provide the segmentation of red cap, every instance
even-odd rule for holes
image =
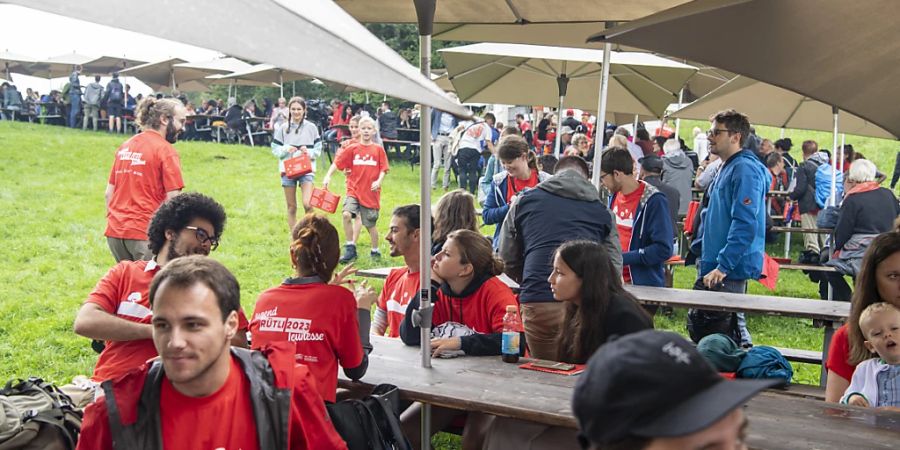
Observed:
[[[567,116],[574,116],[574,109],[567,109]]]

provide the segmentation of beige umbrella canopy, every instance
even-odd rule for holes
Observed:
[[[516,24],[598,22],[609,20],[632,20],[658,12],[686,2],[687,0],[632,0],[626,3],[619,0],[567,0],[563,6],[542,0],[438,0],[433,23],[440,24]],[[336,3],[361,22],[390,23],[416,23],[417,19],[412,0],[336,0]],[[585,33],[580,39],[584,42]]]
[[[82,65],[95,59],[96,58],[74,53],[60,55],[30,64],[25,69],[28,75],[44,78],[54,78],[67,77],[72,73],[74,65]]]
[[[558,80],[564,73],[568,79],[565,106],[596,111],[601,66],[604,52],[596,50],[509,44],[483,43],[440,50],[448,69],[449,78],[461,100],[467,102],[534,105],[557,105],[559,98]],[[611,56],[608,111],[655,117],[662,116],[668,105],[677,101],[677,93],[689,78],[696,72],[696,68],[645,53],[613,52]]]
[[[833,131],[833,119],[832,108],[828,105],[782,88],[743,77],[738,77],[693,103],[675,112],[671,116],[688,119],[706,120],[719,111],[730,108],[736,109],[748,115],[752,123],[784,128]],[[857,135],[884,138],[896,138],[893,134],[874,124],[849,113],[843,113],[839,125],[839,132]]]
[[[129,67],[138,66],[147,62],[130,59],[124,57],[102,56],[83,64],[82,75],[106,75],[123,70]]]
[[[208,85],[213,80],[207,80],[208,76],[218,74],[226,74],[236,70],[244,70],[252,66],[234,58],[223,58],[198,62],[188,62],[179,58],[172,58],[167,60],[148,63],[123,70],[119,73],[135,77],[156,90],[163,91],[177,90],[181,92],[200,92],[208,90]]]
[[[27,74],[27,65],[36,61],[35,59],[27,56],[6,51],[0,51],[0,64],[7,79],[11,79],[10,73],[13,72]]]
[[[892,13],[897,6],[896,0],[863,0],[852,2],[841,0],[703,0],[689,3],[595,35],[592,39],[607,39],[612,42],[641,48],[721,68],[793,91],[835,107],[881,126],[895,136],[900,134],[900,85],[896,81],[900,72],[900,29]]]
[[[159,90],[172,89],[173,84],[177,87],[180,83],[188,82],[191,79],[179,79],[175,77],[174,68],[175,64],[185,63],[185,60],[178,58],[172,58],[167,60],[148,63],[126,69],[121,71],[119,75],[123,75],[137,78],[155,90]],[[198,78],[204,78],[206,74],[195,77]]]

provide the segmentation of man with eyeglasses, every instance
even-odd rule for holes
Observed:
[[[142,131],[122,144],[116,152],[105,194],[107,210],[107,227],[105,233],[110,250],[117,262],[124,260],[149,260],[151,255],[147,240],[147,227],[153,214],[162,203],[180,193],[184,186],[179,156],[173,146],[184,127],[187,111],[179,100],[147,98],[137,107],[136,118]]]
[[[710,200],[702,219],[702,247],[698,270],[699,279],[694,288],[736,293],[746,293],[748,280],[761,278],[765,249],[766,193],[772,179],[767,169],[750,149],[744,147],[750,133],[750,123],[746,116],[734,110],[726,110],[718,113],[711,120],[711,127],[707,134],[710,152],[720,157],[723,162],[718,174],[709,189]],[[737,314],[737,323],[740,344],[746,347],[753,345],[743,314]]]
[[[211,198],[199,193],[183,193],[163,203],[154,215],[148,229],[149,247],[155,258],[149,261],[123,261],[114,266],[97,284],[75,317],[74,330],[76,334],[96,340],[105,341],[105,347],[100,354],[90,381],[84,380],[80,383],[88,392],[102,381],[115,378],[157,356],[152,339],[151,311],[148,294],[152,279],[166,264],[180,257],[191,255],[207,255],[217,248],[226,220],[226,215],[221,205]],[[243,311],[239,311],[239,331],[232,340],[232,345],[247,347],[246,331],[249,324]]]

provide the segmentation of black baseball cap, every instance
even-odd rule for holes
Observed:
[[[701,430],[715,423],[763,389],[778,384],[784,380],[725,380],[697,351],[691,343],[676,333],[651,330],[646,330],[625,336],[602,346],[588,361],[586,370],[580,377],[575,387],[572,408],[580,429],[579,439],[586,448],[590,442],[596,445],[607,445],[621,441],[629,436],[648,438],[684,436]]]
[[[663,168],[663,161],[659,156],[655,155],[649,155],[643,157],[639,159],[639,163],[641,164],[642,170],[651,172],[658,173],[662,172]]]

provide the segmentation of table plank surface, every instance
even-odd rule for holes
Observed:
[[[420,368],[419,347],[407,347],[397,339],[372,336],[374,351],[369,357],[368,371],[363,380],[354,383],[340,376],[339,385],[344,388],[363,391],[377,384],[390,383],[400,387],[403,398],[456,409],[481,412],[570,428],[577,427],[570,406],[573,389],[578,376],[564,376],[519,369],[516,364],[504,364],[499,357],[467,357],[434,360],[432,369]],[[841,406],[767,390],[750,401],[745,410],[750,420],[749,441],[752,448],[771,449],[897,449],[900,436],[900,413]]]
[[[850,306],[849,302],[839,302],[808,299],[728,293],[630,285],[625,288],[639,299],[640,303],[685,308],[698,308],[725,311],[739,311],[751,313],[842,322],[849,316]],[[386,278],[392,268],[360,269],[356,275],[363,277]],[[514,289],[519,286],[506,275],[501,275],[501,279]]]

